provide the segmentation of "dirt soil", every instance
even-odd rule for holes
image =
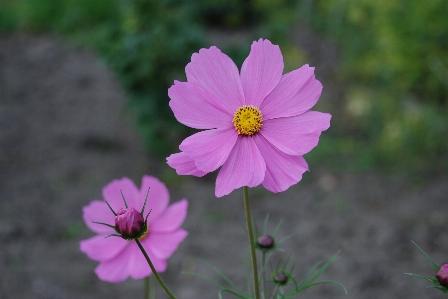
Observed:
[[[79,249],[79,241],[93,235],[81,221],[82,207],[95,199],[101,199],[101,188],[115,178],[129,177],[139,184],[143,174],[159,176],[168,184],[173,202],[185,197],[189,200],[189,212],[184,227],[190,234],[169,261],[169,269],[161,275],[179,298],[217,298],[217,287],[197,277],[180,274],[181,271],[193,271],[218,279],[216,274],[196,259],[201,258],[214,264],[244,288],[250,265],[247,237],[242,227],[245,222],[241,189],[219,199],[215,198],[213,178],[189,178],[175,179],[174,172],[163,162],[146,156],[126,108],[126,97],[116,77],[91,51],[73,46],[56,36],[32,36],[21,33],[6,36],[0,36],[0,299],[143,298],[143,282],[130,279],[122,283],[112,284],[100,281],[93,272],[97,263],[88,259]],[[446,298],[441,292],[425,288],[429,282],[403,275],[405,271],[430,276],[434,273],[431,265],[410,241],[414,239],[437,263],[448,262],[447,247],[448,176],[412,179],[404,174],[386,175],[379,172],[353,174],[340,173],[310,165],[311,170],[300,183],[279,194],[272,194],[258,187],[250,190],[253,215],[260,226],[266,214],[270,213],[269,232],[282,218],[284,222],[278,234],[279,238],[292,235],[281,247],[286,251],[276,254],[284,260],[290,256],[298,276],[303,275],[316,262],[329,259],[336,251],[341,250],[340,259],[328,268],[322,279],[334,279],[344,284],[348,290],[347,296],[338,286],[318,286],[306,291],[304,298],[382,299],[411,298]],[[331,101],[332,89],[325,71],[316,75],[328,88],[324,89],[323,101]],[[159,288],[157,298],[167,298]],[[340,121],[334,116],[332,123]]]

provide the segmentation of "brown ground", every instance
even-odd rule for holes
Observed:
[[[118,81],[97,57],[87,50],[70,46],[60,38],[48,36],[33,36],[18,33],[0,38],[0,299],[129,298],[142,298],[143,282],[130,280],[115,285],[100,281],[93,272],[96,264],[79,251],[79,241],[93,235],[82,223],[81,208],[92,200],[100,198],[102,187],[113,179],[128,176],[138,183],[144,173],[159,176],[167,182],[174,202],[184,197],[190,200],[189,213],[184,226],[189,235],[169,262],[169,269],[163,276],[179,298],[217,298],[217,287],[198,278],[178,274],[182,271],[194,271],[217,278],[212,271],[198,262],[197,257],[212,262],[243,287],[250,264],[246,235],[243,229],[244,217],[241,189],[219,200],[214,197],[213,180],[190,178],[175,180],[173,171],[162,161],[155,161],[145,155],[125,108],[126,99]],[[337,286],[319,286],[305,292],[305,298],[389,299],[404,298],[423,298],[432,299],[445,297],[440,291],[424,289],[429,283],[401,274],[407,271],[432,276],[432,267],[409,241],[414,240],[439,263],[446,261],[447,233],[448,190],[447,175],[421,180],[416,184],[403,175],[385,175],[378,172],[355,174],[342,174],[310,165],[312,172],[306,174],[303,181],[282,194],[271,194],[260,188],[251,190],[253,214],[260,225],[266,213],[270,213],[270,231],[280,219],[285,219],[278,236],[293,235],[282,246],[286,251],[278,255],[285,259],[291,255],[296,265],[296,274],[304,274],[316,261],[329,259],[338,249],[342,250],[341,258],[330,267],[322,278],[339,280],[348,288],[347,296]],[[323,100],[330,101],[331,87],[324,90]],[[157,298],[166,298],[159,288]]]

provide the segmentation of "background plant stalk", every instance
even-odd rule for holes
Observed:
[[[259,286],[258,274],[258,270],[256,256],[254,237],[252,226],[252,222],[250,214],[250,209],[248,193],[248,187],[244,185],[243,189],[244,195],[244,202],[246,218],[247,225],[249,236],[252,260],[253,272],[255,299],[260,299]]]

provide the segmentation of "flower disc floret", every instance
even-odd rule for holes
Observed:
[[[260,109],[254,106],[250,105],[245,105],[239,108],[238,108],[234,115],[233,122],[235,128],[238,132],[239,135],[252,135],[260,131],[262,126],[262,122],[263,118]]]

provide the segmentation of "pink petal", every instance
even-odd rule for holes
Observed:
[[[222,104],[206,89],[195,83],[174,81],[174,85],[168,89],[168,94],[171,99],[169,104],[177,120],[181,123],[192,128],[201,129],[209,129],[233,126],[232,121],[234,111],[230,111]]]
[[[165,259],[161,259],[157,257],[157,256],[153,251],[152,245],[147,242],[143,242],[146,240],[142,240],[142,245],[150,258],[156,270],[156,271],[160,273],[165,271],[167,268],[167,264]]]
[[[185,239],[188,234],[184,229],[180,229],[175,231],[167,233],[150,233],[147,238],[143,239],[142,241],[146,246],[150,248],[156,258],[163,260],[168,259],[174,252],[178,247],[181,242]]]
[[[228,158],[224,164],[217,177],[215,195],[220,197],[228,194],[234,190],[243,186],[254,187],[260,184],[263,180],[265,175],[266,165],[264,160],[260,152],[254,142],[252,137],[240,136]]]
[[[282,117],[287,117],[301,114],[312,108],[317,103],[322,91],[322,85],[319,81],[315,79],[314,68],[307,65],[305,65],[300,68],[284,75],[276,87],[265,99],[261,104],[260,108],[262,112],[264,121],[265,120]]]
[[[138,207],[138,211],[141,211],[146,194],[148,194],[148,197],[145,209],[144,217],[146,218],[147,213],[152,209],[151,213],[148,219],[148,222],[158,218],[165,211],[168,206],[169,202],[169,193],[167,187],[161,181],[154,177],[145,175],[142,179],[140,194],[141,202]],[[147,192],[149,188],[149,193]]]
[[[134,279],[141,279],[150,275],[152,272],[143,254],[134,241],[133,241],[128,245],[130,248],[128,256],[128,272],[130,277]],[[151,262],[155,259],[150,256]]]
[[[215,129],[199,132],[187,138],[181,143],[179,147],[184,153],[195,161],[195,164],[198,169],[205,172],[211,172],[223,165],[235,144],[238,137],[238,134],[234,127],[227,129]]]
[[[113,237],[104,238],[108,235],[98,235],[91,238],[84,240],[80,241],[80,250],[86,254],[90,259],[97,261],[102,261],[111,259],[118,255],[126,246],[127,241],[119,237]]]
[[[148,220],[148,224],[150,228],[150,233],[157,233],[170,232],[179,229],[185,219],[187,214],[188,202],[186,199],[184,199],[171,205],[165,210],[163,214],[160,215],[156,218],[151,218],[151,215]],[[150,219],[155,221],[149,221]]]
[[[135,242],[133,240],[121,253],[112,259],[106,261],[102,261],[95,270],[95,272],[101,280],[114,283],[123,281],[130,276],[135,279],[139,279],[147,276],[151,274],[151,271],[142,253]],[[151,248],[143,244],[143,241],[142,244],[151,260],[151,261],[158,272],[164,272],[167,267],[166,261],[160,259],[152,252]]]
[[[244,104],[244,96],[241,84],[239,73],[237,68],[233,61],[226,55],[217,48],[213,46],[209,49],[201,49],[199,52],[192,55],[191,62],[186,67],[186,74],[188,82],[196,83],[209,91],[213,96],[217,100],[224,106],[233,114],[238,108]]]
[[[136,208],[137,204],[140,200],[139,195],[139,191],[135,185],[130,179],[126,177],[120,180],[115,180],[110,183],[104,187],[102,192],[104,200],[108,202],[116,213],[120,208],[124,208],[125,206],[121,192],[126,200],[128,207],[132,207]]]
[[[133,254],[135,254],[134,250],[131,245],[137,245],[135,244],[129,244],[129,246],[125,246],[124,250],[119,254],[113,258],[106,261],[102,261],[99,265],[94,271],[101,280],[110,282],[115,283],[123,281],[129,276],[129,261]]]
[[[288,155],[280,151],[273,146],[261,135],[257,135],[254,139],[258,147],[266,162],[266,174],[262,185],[268,190],[275,193],[284,191],[301,180],[303,173],[309,170],[305,159],[301,156],[294,156]]]
[[[281,118],[268,120],[263,122],[263,126],[260,132],[269,142],[285,153],[291,155],[304,155],[313,149],[318,143],[321,132],[329,129],[331,116],[330,114],[313,111],[309,111],[297,116]]]
[[[258,39],[260,40],[252,42],[251,52],[244,62],[241,69],[241,80],[245,97],[245,104],[249,105],[253,105],[258,107],[263,100],[275,87],[281,79],[284,65],[282,55],[278,45],[274,45],[268,40]]]
[[[204,176],[207,172],[204,172],[198,169],[197,168],[195,164],[193,159],[188,156],[183,152],[182,152],[170,155],[167,159],[167,164],[171,167],[175,169],[177,174],[180,175],[191,175],[195,176],[200,177]]]
[[[105,224],[115,225],[115,217],[111,210],[108,207],[104,201],[94,200],[88,205],[83,207],[83,219],[86,225],[93,231],[100,234],[109,234],[114,233],[114,230],[107,226],[99,224],[93,223],[93,221],[98,222],[107,223]]]
[[[152,274],[152,272],[143,254],[135,242],[131,242],[134,249],[132,255],[129,255],[129,265],[128,267],[131,277],[138,279]],[[162,259],[157,256],[153,251],[152,244],[148,243],[147,238],[142,240],[141,241],[142,247],[144,248],[156,270],[159,273],[164,272],[167,268],[166,259]]]

